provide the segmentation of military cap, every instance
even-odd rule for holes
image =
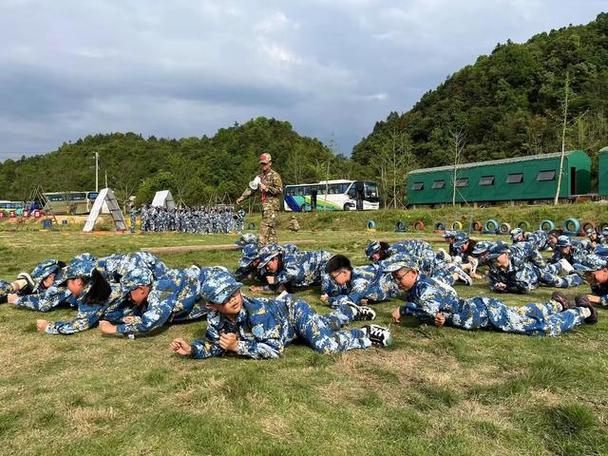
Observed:
[[[560,235],[558,238],[557,243],[557,247],[562,248],[572,246],[572,243],[570,237],[565,235]]]
[[[520,228],[516,228],[512,230],[511,229],[510,234],[512,241],[517,241],[522,234],[523,234],[523,230]]]
[[[243,247],[241,260],[240,258],[239,262],[239,266],[244,268],[249,266],[253,261],[259,257],[260,251],[256,244],[248,244]]]
[[[226,302],[231,295],[238,290],[239,290],[242,284],[234,279],[228,272],[222,273],[214,274],[204,281],[201,288],[201,296],[207,301],[214,304],[222,304]]]
[[[257,244],[258,242],[258,238],[255,234],[249,233],[245,233],[240,236],[240,237],[235,243],[238,247],[243,247],[250,244]]]
[[[268,153],[262,153],[259,157],[259,163],[261,163],[266,164],[271,162],[272,160],[272,158],[270,154]]]
[[[55,259],[48,259],[41,263],[36,266],[32,272],[31,276],[34,281],[35,287],[38,287],[40,283],[50,275],[50,274],[55,273],[56,275],[55,281],[58,279],[57,274],[61,268],[65,266],[65,264]]]
[[[449,230],[445,230],[443,234],[442,233],[443,238],[447,239],[456,237],[457,233],[456,231]]]
[[[260,263],[257,268],[262,268],[271,260],[275,257],[282,253],[282,249],[276,244],[268,244],[262,248],[259,252]]]
[[[371,256],[375,253],[376,253],[380,252],[381,248],[381,243],[378,241],[369,240],[365,252],[368,259],[371,259]]]
[[[492,247],[493,243],[490,241],[481,241],[477,242],[473,249],[472,254],[475,255],[480,255],[486,252]]]
[[[495,259],[502,254],[510,252],[510,250],[509,245],[502,241],[499,241],[494,244],[488,249],[488,256],[490,260]]]
[[[453,245],[455,249],[460,249],[465,243],[469,241],[469,237],[466,233],[462,232],[458,232],[454,238],[454,241]]]
[[[86,278],[91,277],[92,271],[95,268],[97,259],[93,256],[87,253],[83,253],[73,258],[65,270],[64,279],[70,279],[79,277]]]
[[[127,272],[120,280],[122,294],[126,295],[140,286],[151,285],[154,280],[152,272],[148,268],[135,267]]]
[[[398,271],[402,269],[419,270],[419,266],[415,259],[409,257],[405,257],[403,256],[396,260],[387,259],[380,263],[381,270],[384,272],[390,273]]]

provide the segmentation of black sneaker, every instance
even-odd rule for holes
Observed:
[[[587,308],[591,311],[591,315],[585,319],[585,323],[590,324],[595,324],[598,320],[598,316],[597,311],[585,294],[576,296],[575,301],[576,307],[582,307]]]
[[[568,298],[564,293],[558,291],[554,291],[551,296],[551,300],[558,302],[562,306],[563,310],[566,310],[574,308],[575,306]]]
[[[361,329],[365,331],[367,336],[371,341],[373,345],[386,347],[392,345],[392,337],[388,328],[383,327],[378,325],[373,324],[371,325],[367,325],[361,328]]]
[[[376,312],[370,307],[357,305],[349,301],[348,305],[353,311],[354,316],[353,319],[355,321],[370,321],[376,319]]]

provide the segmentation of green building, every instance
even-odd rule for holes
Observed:
[[[604,196],[608,196],[608,147],[604,147],[599,151],[598,156],[599,161],[598,166],[598,191],[599,195]]]
[[[446,166],[414,170],[407,174],[407,205],[426,205],[452,203],[454,176],[456,184],[456,203],[516,201],[552,200],[556,193],[561,152],[465,164],[455,166]],[[566,152],[564,160],[560,194],[560,198],[568,198],[574,195],[590,193],[590,180],[591,158],[583,151],[577,150]],[[608,160],[608,152],[604,158]],[[608,161],[606,170],[608,173]]]

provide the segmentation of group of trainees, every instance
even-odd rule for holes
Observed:
[[[236,242],[242,252],[238,267],[233,274],[222,266],[170,268],[157,257],[147,252],[117,254],[99,258],[84,252],[66,263],[55,259],[44,260],[29,273],[20,273],[14,281],[0,281],[0,301],[31,310],[47,312],[59,307],[71,307],[77,312],[73,319],[65,321],[37,320],[37,330],[49,334],[73,334],[96,326],[104,334],[133,337],[151,333],[171,323],[207,319],[205,338],[188,342],[178,337],[169,344],[172,352],[195,358],[217,357],[230,353],[257,359],[279,357],[290,342],[300,339],[319,353],[331,353],[391,344],[392,337],[388,328],[373,324],[351,327],[353,321],[371,321],[377,317],[371,304],[399,297],[405,302],[391,312],[393,321],[399,324],[403,317],[414,317],[425,323],[467,329],[490,328],[501,331],[531,335],[557,335],[580,324],[597,322],[596,306],[608,306],[608,248],[600,242],[593,246],[569,238],[560,233],[520,233],[514,230],[511,245],[504,242],[476,242],[461,232],[445,232],[447,249],[434,250],[428,242],[412,239],[391,243],[370,240],[365,251],[370,264],[354,267],[346,256],[325,251],[303,251],[293,244],[271,244],[262,246],[254,235],[245,234]],[[490,289],[503,293],[529,293],[538,286],[566,288],[578,286],[587,280],[593,293],[579,295],[572,299],[558,291],[553,292],[551,300],[513,307],[494,297],[479,296],[467,299],[459,297],[454,285],[469,284],[481,276],[478,268],[486,268]],[[321,287],[320,299],[332,309],[323,316],[292,293],[308,287]],[[266,297],[247,296],[240,291],[245,281],[252,283],[250,290],[270,295]],[[548,262],[540,252],[548,247],[554,251]]]

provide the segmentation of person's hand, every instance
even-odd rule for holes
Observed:
[[[10,304],[16,304],[19,298],[19,295],[15,293],[9,293],[7,296],[7,302]]]
[[[368,305],[369,300],[364,298],[365,299],[361,299],[359,305],[366,306]]]
[[[276,277],[273,275],[268,275],[270,276],[266,276],[267,283],[270,284],[275,284],[276,282]]]
[[[266,191],[268,190],[268,186],[264,185],[266,184],[260,183],[259,185],[259,189],[262,191]]]
[[[238,343],[238,339],[236,333],[221,333],[219,343],[220,347],[226,351],[230,351],[235,352],[237,351]]]
[[[99,330],[104,334],[116,334],[117,332],[117,326],[105,320],[101,320],[99,323]]]
[[[401,320],[400,308],[395,308],[392,312],[392,314],[391,315],[394,323],[399,324]]]
[[[237,197],[236,204],[240,205],[243,201],[244,199],[241,197],[239,197],[238,199]]]
[[[122,321],[126,324],[130,324],[135,322],[140,319],[140,317],[134,316],[127,316],[122,319]]]
[[[494,285],[497,290],[505,290],[507,287],[505,283],[500,282]]]
[[[441,327],[445,324],[446,320],[446,316],[444,313],[438,312],[435,316],[434,323],[437,327]]]
[[[39,332],[45,332],[49,324],[49,321],[40,319],[36,321],[36,327]]]
[[[260,292],[264,291],[264,287],[263,286],[259,286],[251,285],[249,288],[250,291],[255,292]]]
[[[320,300],[325,303],[328,302],[329,298],[328,294],[323,294],[320,296]]]
[[[184,339],[180,338],[175,338],[170,344],[170,348],[173,352],[178,354],[182,356],[190,356],[192,353],[192,349],[191,345],[187,343]]]

